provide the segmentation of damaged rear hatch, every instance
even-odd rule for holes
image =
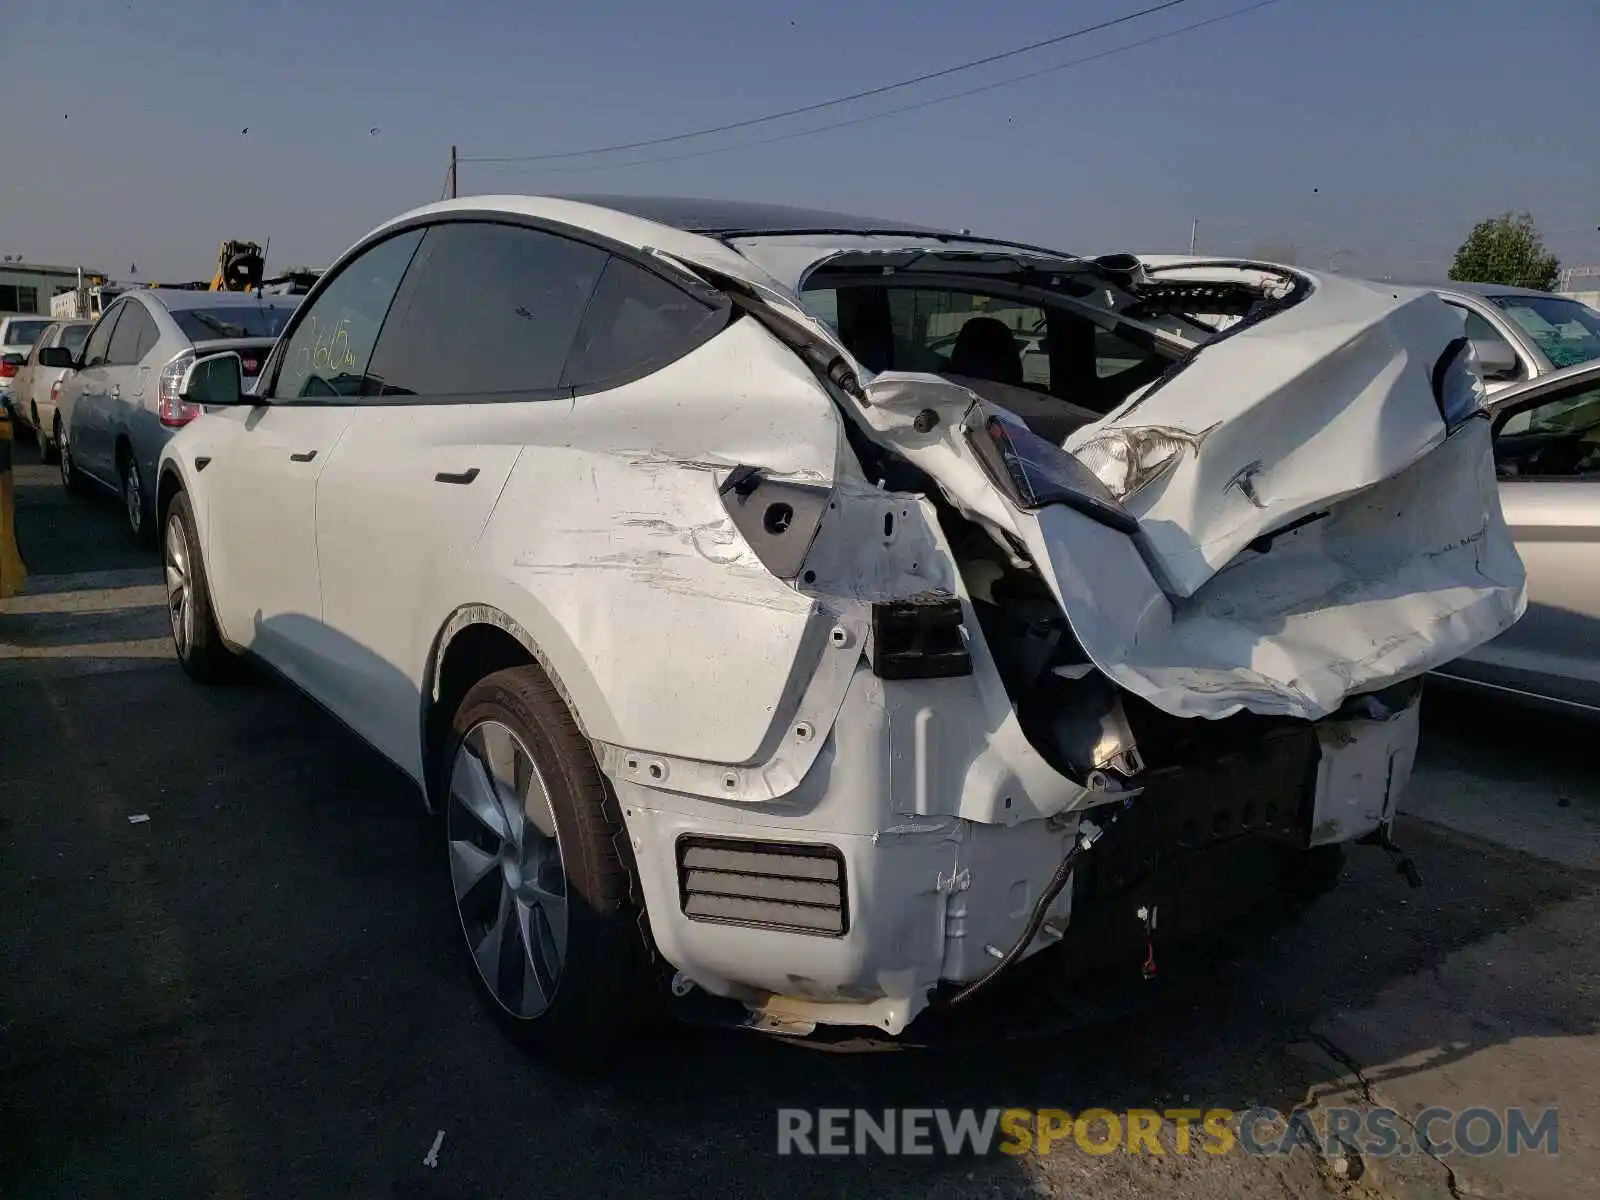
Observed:
[[[1240,711],[1315,719],[1336,711],[1347,697],[1425,673],[1494,637],[1518,619],[1526,603],[1523,572],[1500,510],[1481,380],[1458,317],[1432,293],[1231,260],[1152,266],[1126,255],[1085,261],[1024,248],[883,245],[862,237],[823,253],[806,239],[775,239],[735,247],[794,290],[764,297],[848,357],[850,341],[790,302],[818,274],[909,288],[956,279],[1089,318],[1097,330],[1161,352],[1153,378],[1086,423],[1040,419],[1039,396],[927,371],[873,370],[855,353],[863,386],[851,413],[872,440],[919,469],[961,514],[979,524],[1050,587],[1089,661],[1118,684],[1176,716],[1222,718]]]

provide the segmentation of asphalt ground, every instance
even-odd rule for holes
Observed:
[[[893,1053],[831,1054],[746,1033],[675,1026],[632,1050],[604,1074],[559,1074],[507,1047],[477,1004],[446,892],[436,832],[401,775],[309,702],[262,674],[217,690],[194,687],[170,658],[154,553],[131,545],[114,500],[72,498],[18,446],[17,527],[35,590],[0,607],[0,1196],[25,1197],[303,1197],[676,1196],[807,1197],[1448,1195],[1460,1183],[1429,1161],[1352,1170],[1304,1152],[1277,1159],[1190,1154],[995,1158],[779,1157],[778,1107],[1290,1108],[1330,1075],[1328,1023],[1502,941],[1534,1003],[1508,1006],[1473,1036],[1510,1052],[1527,1037],[1594,1035],[1594,959],[1549,961],[1529,931],[1595,896],[1600,875],[1587,853],[1561,854],[1593,832],[1600,794],[1591,773],[1593,727],[1430,695],[1415,807],[1397,831],[1426,878],[1411,890],[1379,850],[1353,852],[1343,884],[1293,920],[1248,919],[1133,1006],[1045,1040]],[[1428,1052],[1440,1037],[1426,1007],[1383,1027],[1400,1048]]]

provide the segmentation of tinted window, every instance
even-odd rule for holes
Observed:
[[[1600,359],[1600,313],[1569,297],[1504,295],[1490,297],[1491,302],[1513,319],[1557,368]]]
[[[5,345],[32,345],[49,325],[50,321],[21,321],[13,320],[5,328]]]
[[[311,304],[284,346],[272,395],[284,398],[358,396],[376,341],[398,287],[423,236],[423,230],[413,230],[378,243],[347,264]]]
[[[68,327],[61,332],[58,344],[77,354],[85,344],[90,327],[86,325],[75,325]]]
[[[129,365],[137,363],[154,342],[154,324],[148,313],[138,303],[129,303],[112,336],[107,357],[107,365]]]
[[[232,306],[210,309],[180,309],[171,311],[171,315],[184,335],[192,341],[244,338],[276,338],[287,324],[295,309],[293,304],[264,304],[258,307]]]
[[[1538,478],[1587,477],[1600,473],[1600,386],[1587,382],[1564,390],[1556,396],[1508,418],[1497,433],[1495,449],[1498,470],[1502,478]]]
[[[92,336],[88,339],[83,357],[85,367],[92,367],[106,364],[108,346],[115,326],[128,305],[116,305],[104,315],[94,328]]]
[[[555,389],[584,311],[608,257],[604,251],[551,234],[514,226],[482,223],[451,223],[433,227],[399,298],[369,373],[368,393],[451,396]]]
[[[696,347],[720,320],[719,314],[668,281],[626,260],[613,258],[606,264],[571,349],[562,383],[576,388],[601,388],[664,366]]]

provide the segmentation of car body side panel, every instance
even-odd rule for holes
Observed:
[[[530,422],[523,408],[538,407],[559,418],[568,406],[559,403],[538,405],[490,404],[373,405],[358,407],[318,479],[316,489],[316,550],[322,594],[322,617],[338,660],[328,675],[327,706],[382,752],[411,771],[422,769],[414,722],[432,640],[458,593],[454,586],[519,456]]]
[[[1527,571],[1529,602],[1525,615],[1515,626],[1446,667],[1449,674],[1581,705],[1600,706],[1600,479],[1502,481],[1501,494],[1505,517]]]
[[[681,360],[638,382],[529,413],[521,439],[526,445],[483,536],[479,558],[528,597],[516,617],[549,657],[578,703],[580,719],[591,737],[645,751],[659,750],[701,760],[733,764],[765,756],[775,720],[812,673],[832,620],[815,602],[768,572],[735,527],[719,495],[719,481],[738,464],[760,467],[773,479],[831,485],[842,445],[833,403],[799,360],[754,321],[742,320]],[[492,597],[441,597],[440,623],[459,604]]]

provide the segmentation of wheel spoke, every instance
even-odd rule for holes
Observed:
[[[474,731],[494,793],[503,811],[511,843],[520,847],[523,835],[524,818],[521,792],[518,787],[519,760],[526,761],[526,757],[508,728],[497,722],[486,722]]]
[[[505,997],[503,966],[509,953],[520,954],[520,941],[513,913],[514,907],[510,890],[502,884],[499,889],[495,917],[472,952],[485,980],[501,999]]]
[[[451,797],[499,842],[510,838],[510,830],[498,796],[484,764],[470,745],[464,745],[456,760],[451,781]]]
[[[456,896],[459,902],[490,873],[498,868],[499,860],[497,855],[482,848],[467,840],[457,839],[450,841],[450,868]]]
[[[522,982],[522,1000],[525,1009],[530,999],[536,1000],[539,1008],[547,1006],[554,993],[559,974],[559,960],[551,962],[542,928],[543,920],[538,907],[529,905],[520,896],[516,903],[517,918],[524,954]]]
[[[552,842],[556,837],[555,817],[549,794],[541,774],[530,760],[528,762],[529,774],[522,794],[522,806],[526,821],[544,839]]]
[[[530,936],[529,943],[536,957],[542,958],[551,978],[558,976],[565,958],[567,939],[567,901],[565,896],[535,883],[524,886],[519,897],[533,913],[536,921],[535,931],[542,936]]]

